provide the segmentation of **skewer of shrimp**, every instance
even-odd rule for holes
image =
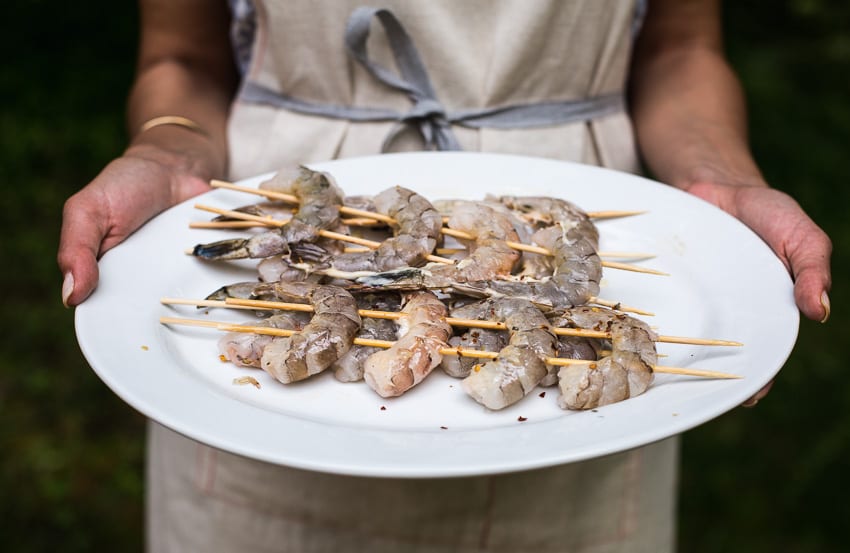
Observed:
[[[235,259],[247,257],[266,257],[263,252],[274,251],[278,248],[282,249],[275,234],[262,233],[260,236],[245,240],[248,250],[244,249],[241,241],[230,240],[207,244],[200,244],[193,249],[192,253],[208,259]],[[272,218],[260,217],[247,213],[241,213],[231,210],[218,209],[198,204],[195,208],[222,214],[226,214],[237,219],[257,221],[270,226],[284,227],[286,223]],[[307,246],[312,242],[304,240],[298,243],[301,247],[298,254],[307,261],[321,260],[327,263],[331,257],[330,252],[325,249],[317,249]],[[664,272],[634,265],[607,260],[603,261],[598,262],[603,266],[614,269],[658,275],[667,276]],[[380,248],[380,243],[353,237],[344,234],[320,230],[319,234],[325,237],[363,245],[373,250]],[[526,244],[512,239],[505,242],[511,249],[550,256],[557,255],[552,251],[538,246]],[[451,229],[441,228],[441,233],[464,239],[475,240],[475,233]],[[432,255],[425,256],[431,261],[449,264],[451,260]],[[648,257],[644,254],[630,254],[616,253],[620,256],[633,257]],[[215,253],[218,246],[230,253],[221,256]],[[273,242],[276,247],[270,248],[266,242]],[[398,263],[388,262],[387,265],[399,266]],[[252,250],[251,240],[257,242]],[[347,271],[336,269],[344,273],[361,271]],[[393,218],[383,219],[395,222]],[[394,253],[395,246],[388,253]],[[368,214],[377,215],[370,212],[362,212]]]
[[[192,305],[202,307],[243,308],[264,309],[297,310],[311,312],[313,307],[304,304],[290,303],[251,298],[251,291],[241,297],[229,297],[224,300],[207,300],[172,298],[162,298],[161,303],[168,305]],[[453,326],[490,330],[503,331],[507,330],[507,326],[502,322],[464,317],[464,311],[460,308],[452,312],[453,316],[446,318],[446,322]],[[739,341],[664,335],[656,335],[657,342],[689,345],[712,346],[726,346],[739,347],[744,345]],[[556,325],[552,331],[559,336],[572,336],[595,339],[611,339],[611,334],[605,330],[579,327],[571,325],[561,327]],[[358,314],[364,318],[398,319],[405,316],[401,312],[367,309],[359,309]],[[245,283],[249,290],[255,290],[259,284],[255,282]],[[597,307],[587,307],[591,310],[607,310]],[[612,308],[612,313],[623,312]],[[232,285],[219,290],[231,289]],[[560,313],[556,311],[553,316],[557,317]],[[565,319],[556,319],[561,323]],[[264,297],[271,297],[267,293]]]
[[[182,325],[204,327],[227,332],[239,332],[263,334],[282,337],[292,337],[297,331],[260,326],[244,325],[201,319],[176,318],[164,316],[159,319],[161,324],[168,325]],[[716,371],[711,371],[682,367],[660,366],[655,364],[652,368],[655,373],[659,373],[681,375],[715,379],[738,379],[742,376]],[[494,359],[498,356],[498,352],[482,351],[476,351],[445,347],[438,352],[444,356],[453,355],[459,355],[482,359]],[[595,365],[596,361],[581,360],[552,357],[545,360],[546,364],[561,366],[584,365]],[[394,342],[390,341],[359,339],[354,337],[353,344],[386,348],[391,347]]]

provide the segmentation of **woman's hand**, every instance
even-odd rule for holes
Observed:
[[[691,193],[719,207],[740,220],[763,239],[772,249],[789,271],[794,281],[794,293],[797,306],[804,315],[811,319],[826,322],[830,314],[830,305],[828,294],[831,284],[830,262],[831,242],[827,235],[809,218],[796,201],[783,192],[760,185],[744,186],[699,182],[686,189]],[[753,396],[743,403],[743,407],[753,407],[767,395],[773,384],[772,380]]]
[[[57,262],[63,275],[62,298],[64,305],[77,305],[86,299],[96,287],[98,278],[97,260],[102,254],[121,242],[156,214],[182,201],[207,190],[209,178],[225,178],[227,165],[226,122],[238,81],[228,37],[230,28],[229,10],[225,1],[187,0],[176,2],[165,0],[140,0],[141,27],[138,66],[128,105],[128,121],[133,141],[123,156],[113,161],[87,186],[68,200],[65,205]],[[146,123],[164,116],[175,116],[192,121],[194,125],[162,124],[146,128]]]
[[[650,1],[641,32],[636,42],[629,89],[636,134],[643,158],[656,179],[690,192],[720,207],[743,222],[766,242],[785,264],[794,280],[794,292],[797,305],[804,315],[815,320],[825,321],[829,315],[828,291],[831,283],[829,261],[832,243],[789,195],[768,187],[749,150],[744,95],[736,75],[724,57],[719,0],[696,0],[688,2],[673,0]],[[744,404],[751,406],[767,393],[769,385]]]
[[[831,242],[827,235],[811,220],[794,199],[782,192],[765,186],[741,186],[699,182],[687,188],[689,192],[719,207],[740,220],[764,240],[772,249],[789,271],[794,281],[794,293],[797,306],[806,317],[817,321],[826,322],[830,313],[828,294],[831,284],[830,264]]]
[[[77,305],[86,299],[96,287],[98,279],[97,261],[101,255],[124,240],[151,218],[169,207],[209,189],[207,181],[199,176],[190,164],[179,162],[176,156],[146,146],[129,150],[125,155],[109,163],[91,183],[67,200],[64,209],[57,260],[63,276],[62,301],[67,306]]]

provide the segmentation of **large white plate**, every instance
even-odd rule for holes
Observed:
[[[84,355],[102,380],[132,407],[170,428],[202,442],[252,458],[312,470],[363,476],[428,477],[488,474],[535,468],[587,459],[647,444],[693,428],[739,405],[772,378],[786,360],[795,342],[799,321],[788,274],[767,246],[736,220],[695,197],[647,179],[583,165],[516,156],[461,153],[411,153],[349,159],[311,165],[332,173],[347,194],[374,193],[394,184],[409,187],[431,198],[482,198],[485,194],[550,195],[566,198],[589,211],[613,209],[646,210],[644,215],[599,222],[602,250],[653,252],[658,256],[645,264],[669,273],[669,278],[606,269],[601,297],[650,310],[657,315],[646,319],[662,334],[739,340],[745,347],[731,348],[659,344],[663,364],[729,372],[744,376],[739,380],[710,380],[660,374],[645,395],[588,412],[567,412],[556,407],[557,388],[545,389],[500,412],[489,412],[462,393],[457,381],[437,372],[401,398],[382,399],[362,383],[342,384],[327,373],[294,385],[278,384],[261,371],[239,368],[219,360],[214,329],[162,326],[157,320],[164,315],[246,322],[251,315],[244,312],[165,307],[159,301],[162,296],[201,298],[225,283],[256,279],[255,262],[208,263],[184,254],[194,244],[240,235],[237,231],[188,229],[189,221],[209,218],[192,207],[196,200],[179,205],[156,218],[100,260],[101,286],[76,312],[76,331]],[[202,202],[230,208],[255,202],[255,197],[219,189],[201,198]],[[233,385],[234,377],[254,375],[263,387]],[[255,186],[262,177],[245,181]]]

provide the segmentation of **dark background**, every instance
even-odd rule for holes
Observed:
[[[88,182],[107,161],[120,153],[126,140],[122,112],[134,65],[137,17],[135,2],[68,2],[31,0],[4,4],[0,76],[0,178],[2,182],[2,248],[3,324],[0,376],[0,551],[139,551],[142,547],[144,419],[111,393],[91,371],[80,354],[73,331],[73,312],[60,304],[61,277],[54,262],[63,200]],[[753,150],[771,184],[792,194],[835,241],[833,316],[826,326],[803,320],[797,345],[769,397],[753,409],[738,409],[685,434],[680,509],[680,549],[685,552],[843,551],[850,513],[847,500],[850,441],[850,384],[839,346],[848,336],[847,268],[850,243],[850,102],[850,8],[845,1],[805,0],[762,2],[750,0],[726,3],[727,50],[749,96]]]

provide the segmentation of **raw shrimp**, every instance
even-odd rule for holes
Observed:
[[[487,351],[499,351],[507,345],[509,337],[507,331],[478,328],[470,328],[461,334],[453,336],[449,339],[449,346],[466,350]],[[460,355],[444,355],[440,366],[445,373],[455,378],[465,378],[481,360]],[[462,319],[485,320],[491,316],[489,309],[485,308],[483,303],[478,302],[457,307],[451,310],[451,317]]]
[[[516,403],[542,382],[549,372],[545,359],[556,354],[557,340],[546,316],[528,301],[516,299],[485,300],[480,303],[480,318],[505,322],[510,335],[509,344],[500,350],[497,358],[487,362],[473,370],[462,382],[463,389],[474,399],[489,409],[498,410]]]
[[[318,230],[323,229],[334,229],[339,227],[339,207],[342,203],[342,193],[328,173],[316,172],[301,166],[296,176],[286,171],[280,171],[269,181],[262,183],[259,187],[293,194],[301,201],[298,210],[288,224],[277,229],[259,233],[248,239],[233,239],[198,245],[193,249],[193,255],[214,260],[225,259],[262,258],[288,252],[292,244],[303,242],[316,242],[319,238]]]
[[[364,277],[358,278],[358,282],[368,286],[384,287],[388,289],[445,289],[461,282],[487,280],[510,274],[519,258],[519,252],[507,246],[506,241],[518,241],[517,234],[508,218],[489,207],[471,202],[464,202],[455,206],[447,226],[468,233],[474,238],[466,243],[471,255],[455,264],[451,265],[431,263],[421,268],[408,267]]]
[[[449,347],[466,350],[485,351],[499,351],[507,345],[508,341],[507,331],[476,328],[471,328],[461,334],[451,337],[448,342]],[[463,378],[467,377],[480,360],[472,357],[467,357],[459,355],[444,355],[440,366],[443,371],[450,376],[457,378]]]
[[[408,189],[396,186],[385,190],[374,197],[374,204],[377,212],[391,217],[397,221],[393,237],[384,240],[377,249],[365,252],[335,254],[312,244],[294,248],[294,253],[303,261],[311,265],[311,270],[319,272],[329,269],[345,273],[386,271],[400,267],[421,265],[434,249],[441,238],[442,218],[426,198]]]
[[[525,243],[529,243],[531,237],[536,230],[533,225],[507,206],[495,200],[479,200],[442,199],[433,202],[435,208],[444,216],[450,217],[455,211],[457,207],[466,204],[472,203],[485,206],[499,213],[508,219],[511,223],[518,236],[520,242]]]
[[[259,368],[262,354],[265,347],[272,341],[273,337],[269,335],[240,332],[229,332],[220,338],[218,342],[219,351],[229,361],[237,365]],[[309,321],[309,314],[302,312],[281,312],[250,325],[256,326],[300,331]]]
[[[308,283],[277,282],[270,284],[261,284],[257,291],[260,295],[268,293],[283,301],[309,300],[313,307],[314,313],[309,323],[300,332],[288,337],[276,337],[264,348],[261,360],[261,368],[283,383],[289,383],[305,379],[324,370],[349,350],[361,325],[361,320],[355,298],[342,288]]]
[[[496,279],[487,281],[451,283],[451,290],[455,292],[486,297],[514,297],[528,300],[541,307],[552,309],[562,309],[586,304],[590,298],[597,295],[602,274],[601,261],[596,251],[587,240],[580,237],[575,229],[568,229],[558,226],[559,232],[555,233],[553,242],[549,248],[554,253],[553,262],[554,267],[552,276],[538,280],[527,278],[509,280],[505,279]]]
[[[453,330],[445,321],[447,309],[443,302],[431,292],[416,292],[407,296],[402,312],[407,315],[397,320],[399,338],[391,348],[373,354],[366,359],[364,366],[364,379],[370,387],[383,397],[391,397],[400,395],[419,383],[441,362],[442,356],[440,349],[448,346],[446,342]]]
[[[365,360],[371,355],[383,349],[381,348],[354,344],[350,350],[331,365],[335,377],[342,382],[351,382],[363,380],[364,364]],[[362,326],[357,338],[361,338],[392,341],[396,340],[396,325],[394,320],[371,317],[367,317],[362,320]],[[400,297],[394,293],[389,294],[364,294],[356,297],[358,305],[361,309],[377,310],[395,312],[400,309]]]
[[[593,365],[577,365],[562,367],[559,372],[559,386],[561,393],[557,403],[564,409],[589,409],[609,404],[639,395],[648,388],[654,377],[653,367],[657,361],[655,346],[656,336],[646,323],[622,313],[602,308],[579,307],[558,315],[552,321],[555,326],[583,328],[611,332],[612,354]]]
[[[522,277],[539,280],[552,276],[554,272],[554,256],[529,252],[523,252],[521,267],[519,274]],[[561,233],[561,228],[556,225],[537,230],[530,238],[530,244],[538,246],[553,251],[559,234]]]
[[[489,201],[496,200],[520,215],[524,219],[534,225],[539,229],[558,224],[567,229],[575,228],[578,234],[590,242],[594,248],[598,249],[599,237],[598,230],[586,213],[572,203],[562,199],[547,197],[521,196],[501,196],[497,198],[488,197]]]

